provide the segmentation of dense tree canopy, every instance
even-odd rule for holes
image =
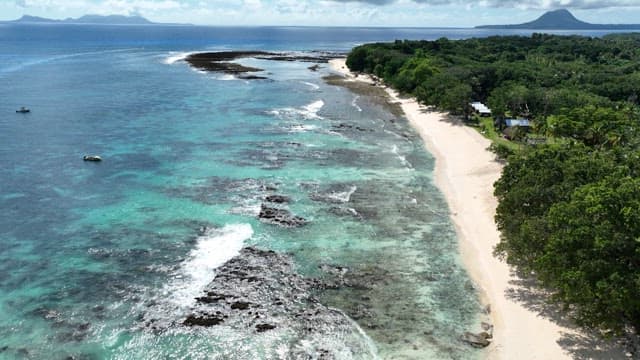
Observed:
[[[499,144],[493,147],[509,158],[501,178],[495,185],[495,194],[499,201],[495,220],[503,236],[494,253],[523,271],[535,274],[543,285],[555,291],[554,298],[566,305],[582,325],[618,331],[629,325],[640,331],[640,117],[638,109],[640,90],[640,34],[612,35],[600,38],[535,34],[530,37],[495,37],[454,41],[443,39],[432,41],[398,41],[388,44],[371,44],[358,47],[349,55],[347,63],[351,70],[373,73],[401,91],[415,96],[421,101],[458,114],[467,112],[466,104],[475,99],[487,103],[496,117],[523,116],[533,119],[535,135],[547,139],[546,144],[526,146],[515,152]]]
[[[577,105],[607,105],[621,101],[637,102],[640,91],[640,38],[636,35],[618,35],[597,39],[587,37],[535,34],[530,37],[492,37],[453,41],[444,38],[434,41],[397,41],[393,43],[369,44],[357,47],[348,55],[347,64],[351,70],[375,74],[401,91],[419,96],[420,100],[439,106],[446,110],[455,111],[457,106],[450,107],[448,91],[460,93],[460,84],[471,87],[467,100],[491,101],[499,114],[506,112],[512,115],[526,114],[540,119],[565,107],[571,108]],[[432,85],[444,84],[448,87],[433,91]]]

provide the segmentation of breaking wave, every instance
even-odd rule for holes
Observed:
[[[214,277],[214,270],[238,254],[244,245],[244,241],[249,239],[253,234],[253,230],[250,224],[234,224],[215,229],[210,229],[197,239],[197,245],[183,262],[173,280],[165,290],[165,295],[176,305],[183,307],[192,305],[197,297]]]

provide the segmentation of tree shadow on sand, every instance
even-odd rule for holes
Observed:
[[[597,331],[581,328],[571,321],[568,312],[562,309],[561,305],[549,303],[550,292],[541,287],[536,279],[529,277],[521,277],[513,273],[514,278],[509,282],[510,286],[505,292],[505,296],[541,317],[548,319],[562,327],[575,331],[576,332],[562,332],[561,337],[557,342],[562,348],[567,353],[574,359],[580,360],[595,359],[601,359],[612,360],[637,358],[638,353],[629,339],[623,338],[604,339]]]
[[[464,126],[469,125],[463,121],[463,117],[455,115],[451,115],[450,113],[439,110],[433,106],[420,105],[419,111],[423,114],[427,114],[438,113],[442,114],[440,121],[456,126]]]

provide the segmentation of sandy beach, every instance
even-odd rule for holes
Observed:
[[[386,89],[392,99],[400,104],[407,118],[423,139],[428,150],[435,158],[435,184],[444,194],[449,206],[452,220],[456,227],[463,263],[476,285],[482,302],[490,308],[490,317],[494,327],[494,338],[492,344],[485,350],[487,359],[624,359],[628,358],[621,346],[600,339],[593,335],[578,331],[574,326],[562,318],[554,308],[545,304],[540,290],[514,275],[507,264],[494,257],[492,252],[500,237],[494,221],[497,200],[493,195],[493,184],[500,176],[503,166],[495,160],[495,155],[487,149],[491,142],[474,129],[463,125],[445,113],[430,110],[413,99],[402,98],[391,89]],[[345,65],[345,59],[335,59],[330,62],[332,69],[353,80],[373,83],[372,79],[365,75],[354,76]]]

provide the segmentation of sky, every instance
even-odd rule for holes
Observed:
[[[93,14],[141,15],[154,22],[189,23],[200,25],[228,25],[333,26],[448,27],[470,27],[486,24],[510,24],[531,21],[550,9],[568,8],[578,19],[595,23],[640,23],[640,0],[346,0],[134,0],[0,0],[0,20],[14,20],[25,14],[57,19]]]

